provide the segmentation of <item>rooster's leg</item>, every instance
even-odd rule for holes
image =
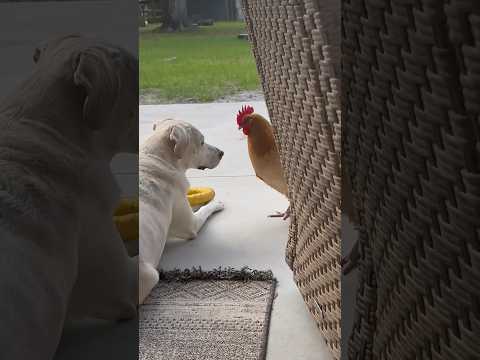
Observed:
[[[284,220],[288,219],[290,216],[290,206],[289,206],[286,211],[282,213],[277,211],[276,214],[269,215],[268,217],[275,218],[281,217]]]

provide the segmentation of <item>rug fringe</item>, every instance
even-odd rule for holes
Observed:
[[[236,269],[231,267],[219,267],[212,270],[204,270],[200,267],[192,267],[194,268],[181,270],[179,269],[167,270],[159,270],[159,276],[160,280],[169,281],[180,281],[203,280],[237,280],[250,281],[264,281],[277,282],[271,270],[254,270],[248,267],[244,267],[240,269]]]

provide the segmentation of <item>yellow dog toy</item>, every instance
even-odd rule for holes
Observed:
[[[114,214],[114,221],[119,232],[121,236],[124,241],[138,240],[139,215],[139,208],[138,199],[122,199]]]
[[[208,187],[193,187],[191,188],[190,188],[187,194],[187,198],[191,207],[204,205],[208,203],[215,197],[215,193],[213,189]]]
[[[139,236],[139,206],[138,199],[122,199],[114,214],[114,221],[119,232],[123,240],[126,241],[138,240]],[[191,207],[198,207],[206,204],[209,202],[215,197],[215,193],[213,189],[208,187],[191,187],[187,194],[187,198]]]

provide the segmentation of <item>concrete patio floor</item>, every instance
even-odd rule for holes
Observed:
[[[223,266],[241,267],[248,266],[254,269],[271,269],[278,280],[277,297],[274,303],[269,337],[267,359],[272,360],[318,360],[331,359],[331,355],[314,322],[308,313],[300,294],[292,279],[292,274],[284,259],[288,230],[288,223],[280,219],[266,217],[277,210],[282,211],[289,205],[287,200],[256,178],[248,156],[246,138],[236,127],[235,116],[242,103],[224,103],[220,104],[156,105],[140,106],[140,143],[151,133],[154,121],[170,117],[190,122],[204,133],[206,142],[221,148],[226,154],[217,169],[202,171],[193,169],[187,173],[193,186],[209,186],[215,189],[217,199],[225,203],[225,210],[213,216],[197,238],[192,241],[168,241],[160,266],[165,269],[200,267],[207,269]],[[258,113],[268,116],[265,103],[253,101],[252,105]]]
[[[287,209],[288,201],[256,178],[248,156],[246,138],[236,127],[235,114],[243,103],[218,103],[214,104],[150,105],[140,106],[140,144],[151,133],[154,121],[170,117],[190,122],[204,133],[206,141],[224,150],[225,155],[218,167],[212,170],[192,170],[187,173],[192,185],[209,186],[215,189],[217,199],[224,202],[225,210],[213,216],[196,239],[192,241],[168,241],[160,266],[165,269],[199,267],[210,269],[220,266],[240,268],[244,266],[260,270],[271,269],[278,281],[277,293],[272,312],[268,345],[267,360],[328,360],[332,358],[327,347],[310,315],[292,278],[292,273],[284,261],[289,223],[277,218],[267,218],[269,214]],[[130,360],[136,350],[136,319],[125,323],[115,324],[94,321],[71,325],[66,328],[55,360],[99,359],[112,358]],[[125,196],[132,196],[138,193],[136,170],[138,161],[135,156],[122,155],[113,160],[112,167]],[[265,102],[248,103],[259,113],[267,116]]]

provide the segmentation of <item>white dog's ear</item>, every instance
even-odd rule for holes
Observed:
[[[43,43],[36,47],[33,54],[33,59],[34,63],[38,63],[42,55],[45,51],[47,48],[47,43]]]
[[[174,125],[171,129],[169,138],[173,145],[173,152],[178,158],[182,158],[188,146],[189,142],[189,138],[187,130],[183,127]]]
[[[103,127],[103,126],[110,116],[118,96],[119,86],[119,81],[115,65],[115,61],[119,58],[119,54],[109,49],[98,47],[92,47],[81,52],[77,57],[74,63],[73,75],[74,83],[83,89],[86,95],[83,105],[83,116],[85,121],[92,130],[97,130]]]
[[[38,62],[40,59],[42,52],[42,48],[40,47],[36,47],[38,48],[35,48],[33,55],[33,59],[34,63],[38,63]]]

